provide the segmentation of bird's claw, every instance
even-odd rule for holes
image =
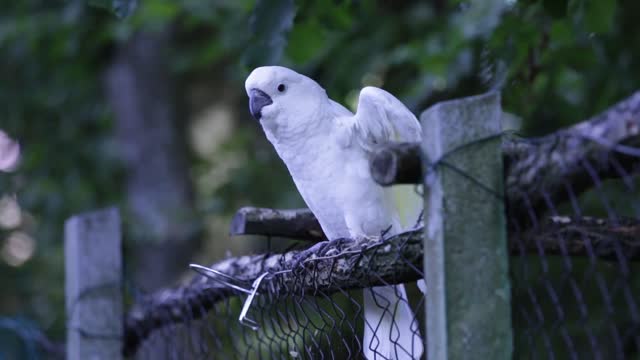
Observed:
[[[379,236],[363,235],[357,235],[353,236],[353,239],[343,238],[320,242],[315,244],[309,248],[298,253],[292,260],[292,269],[294,270],[303,268],[305,263],[315,258],[322,258],[337,255],[343,252],[346,252],[364,248],[370,245],[376,244],[381,242],[386,234],[391,230],[391,225],[389,227],[383,230]]]
[[[342,250],[341,245],[350,239],[341,238],[327,241],[323,241],[315,244],[309,248],[302,251],[295,255],[292,261],[292,269],[298,269],[302,267],[307,261],[316,258],[330,256],[339,254]]]
[[[364,245],[373,244],[377,243],[383,240],[383,236],[375,236],[359,235],[361,236],[356,236],[354,239],[357,245],[361,247]]]
[[[292,268],[295,272],[296,269],[300,269],[304,262],[315,255],[321,252],[326,246],[329,241],[323,241],[315,244],[309,248],[301,251],[293,257],[292,262]]]

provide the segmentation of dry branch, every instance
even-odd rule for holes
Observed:
[[[230,235],[260,235],[282,237],[288,237],[293,239],[317,242],[322,241],[326,239],[318,221],[310,210],[306,209],[281,210],[264,208],[244,207],[237,211],[231,222]]]
[[[640,259],[640,220],[625,218],[618,219],[614,222],[600,218],[584,217],[575,218],[563,216],[552,216],[543,225],[533,229],[519,236],[515,235],[510,238],[509,247],[512,255],[523,255],[527,254],[548,255],[579,256],[602,259],[622,263]]]
[[[370,161],[370,172],[375,181],[381,185],[386,186],[396,184],[417,184],[421,183],[421,168],[420,147],[420,143],[396,143],[388,145],[381,146],[375,150]]]
[[[423,237],[423,229],[419,228],[396,236],[382,242],[357,243],[353,240],[345,239],[319,244],[305,263],[298,250],[283,254],[242,256],[228,259],[215,264],[212,268],[236,278],[250,282],[265,272],[294,271],[274,276],[260,288],[275,296],[284,296],[292,294],[305,294],[312,295],[318,292],[330,294],[336,291],[389,284],[407,283],[421,278]],[[632,219],[621,219],[614,223],[608,220],[587,218],[552,217],[538,227],[518,236],[513,234],[508,241],[511,255],[537,254],[592,257],[620,262],[640,259],[640,221]],[[188,285],[155,293],[137,304],[128,312],[125,322],[125,355],[133,354],[141,343],[154,330],[160,327],[202,317],[218,302],[239,294],[222,284],[199,277]]]
[[[558,203],[570,196],[566,191],[566,185],[570,185],[575,196],[593,186],[595,181],[609,178],[622,177],[627,173],[637,172],[640,167],[640,148],[632,149],[640,144],[640,91],[631,96],[598,115],[574,126],[537,139],[523,139],[512,137],[505,138],[503,144],[503,153],[505,161],[505,169],[507,205],[511,216],[524,214],[527,208],[537,213],[545,209],[544,198],[548,197]],[[386,185],[398,183],[422,183],[420,165],[420,144],[390,144],[380,148],[373,154],[370,164],[371,175],[379,184]]]
[[[505,153],[507,205],[511,217],[526,213],[525,205],[539,214],[546,210],[545,197],[559,203],[571,196],[576,196],[592,187],[604,179],[623,177],[628,174],[636,173],[640,168],[640,91],[618,103],[604,112],[584,122],[541,138],[532,140],[508,139],[502,145]],[[571,188],[571,193],[567,192],[567,187]]]

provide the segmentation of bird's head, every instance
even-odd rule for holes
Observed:
[[[250,111],[253,117],[261,122],[264,127],[271,128],[284,126],[289,127],[300,127],[317,118],[318,110],[328,99],[325,90],[313,80],[290,69],[278,66],[266,66],[254,69],[245,81],[245,88],[249,98]]]

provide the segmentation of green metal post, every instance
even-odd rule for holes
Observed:
[[[426,227],[424,244],[425,258],[424,270],[427,287],[426,315],[428,359],[479,359],[504,360],[512,358],[512,336],[508,258],[503,193],[503,169],[501,147],[501,116],[500,97],[498,93],[489,94],[436,104],[421,115],[423,134],[423,166],[424,170]]]

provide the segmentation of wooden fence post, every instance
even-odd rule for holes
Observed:
[[[423,134],[422,146],[425,192],[425,214],[427,219],[424,244],[425,263],[424,267],[427,290],[426,302],[428,359],[512,359],[512,337],[510,295],[503,189],[503,169],[501,147],[501,114],[500,97],[497,92],[436,104],[421,115]]]
[[[110,208],[103,210],[74,216],[65,222],[65,251],[67,330],[67,359],[75,360],[110,359],[122,359],[123,315],[122,283],[121,223],[117,209]]]

